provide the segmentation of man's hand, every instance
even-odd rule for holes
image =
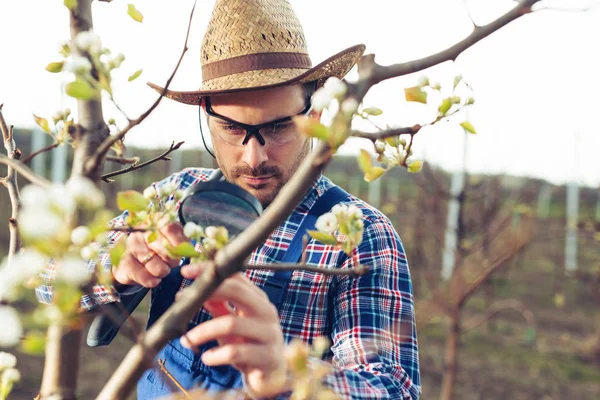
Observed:
[[[167,276],[172,268],[179,265],[180,260],[170,258],[163,244],[164,239],[172,246],[176,246],[183,242],[189,242],[189,239],[184,236],[182,227],[179,223],[175,222],[164,226],[158,230],[158,238],[149,244],[147,240],[149,233],[145,232],[135,232],[130,234],[127,239],[127,249],[117,267],[113,266],[112,270],[114,278],[117,282],[126,285],[139,284],[147,288],[151,288],[155,287],[160,283],[161,279]]]
[[[209,366],[231,365],[240,371],[245,377],[247,388],[254,397],[271,397],[286,390],[286,361],[284,357],[285,346],[277,309],[269,300],[266,294],[243,275],[238,273],[224,281],[208,300],[204,304],[204,308],[212,315],[212,319],[197,326],[188,332],[181,339],[181,343],[184,347],[193,348],[213,340],[219,342],[217,346],[203,353],[202,361]],[[182,267],[181,272],[185,278],[194,279],[200,275],[202,265],[195,264]]]

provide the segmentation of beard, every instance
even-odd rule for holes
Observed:
[[[234,183],[246,190],[256,197],[265,209],[271,203],[279,193],[281,189],[289,180],[296,171],[310,150],[310,140],[307,140],[302,149],[288,169],[284,171],[276,165],[269,165],[267,161],[256,168],[252,168],[245,164],[238,165],[228,168],[221,163],[217,156],[217,162],[227,181]],[[272,176],[265,184],[252,184],[245,182],[243,177],[263,177],[266,176]]]

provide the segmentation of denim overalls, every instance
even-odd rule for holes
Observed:
[[[202,352],[216,345],[216,341],[201,345],[196,353],[182,347],[178,337],[169,342],[158,354],[157,359],[165,360],[165,367],[185,389],[199,388],[211,391],[221,391],[231,389],[238,389],[242,387],[242,376],[237,370],[230,366],[210,367],[204,365],[200,359]],[[295,263],[300,259],[302,251],[302,237],[306,231],[313,229],[317,218],[322,214],[329,211],[334,205],[346,199],[349,195],[339,187],[335,186],[326,191],[315,203],[303,220],[296,234],[284,256],[279,262],[286,262]],[[148,327],[152,325],[174,301],[174,296],[180,287],[182,278],[178,268],[174,268],[168,277],[164,279],[158,287],[152,290],[152,295]],[[138,383],[138,400],[145,400],[173,394],[173,386],[166,375],[157,368],[152,368],[143,374]],[[287,286],[293,271],[277,271],[266,283],[263,289],[267,294],[270,300],[279,310],[286,292]],[[189,323],[188,330],[200,323],[202,313],[198,313],[194,320]]]

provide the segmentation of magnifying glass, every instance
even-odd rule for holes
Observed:
[[[228,231],[230,238],[237,236],[262,214],[263,209],[258,199],[242,188],[225,180],[220,170],[216,169],[207,181],[196,183],[188,188],[180,204],[178,212],[179,221],[184,227],[187,222],[193,222],[202,227],[215,226],[224,226]],[[113,309],[95,317],[88,332],[87,343],[90,347],[104,346],[110,344],[117,334],[122,325],[144,298],[150,289],[136,285],[119,288],[119,292],[121,296],[121,306],[112,303],[101,306]],[[182,266],[189,263],[189,259],[184,258],[178,267],[174,268],[166,279],[174,276],[180,277],[179,271]],[[127,313],[123,313],[123,309],[127,309]],[[107,317],[108,312],[113,318]]]

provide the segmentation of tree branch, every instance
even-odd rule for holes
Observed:
[[[512,9],[497,19],[486,25],[475,27],[469,36],[447,49],[438,53],[414,61],[386,66],[380,66],[373,61],[373,71],[369,80],[370,86],[391,78],[397,77],[420,71],[444,62],[454,60],[464,51],[478,42],[509,23],[523,15],[532,12],[531,7],[541,0],[524,0]]]
[[[140,160],[139,157],[133,157],[129,158],[113,156],[107,156],[105,159],[106,161],[115,162],[122,164],[138,164]]]
[[[30,154],[21,160],[21,163],[25,164],[27,163],[36,156],[41,153],[49,151],[59,146],[61,144],[58,142],[56,142],[35,152]]]
[[[262,264],[254,265],[246,263],[243,266],[244,270],[271,270],[278,271],[282,270],[287,271],[303,271],[319,273],[325,275],[348,276],[356,276],[365,275],[370,269],[366,266],[360,265],[353,268],[347,269],[324,268],[305,264],[282,263],[276,264]]]
[[[6,177],[1,180],[2,184],[7,188],[11,204],[11,216],[9,219],[9,241],[8,260],[9,262],[20,247],[20,242],[19,238],[17,220],[20,203],[20,196],[17,181],[17,172],[15,167],[8,164],[7,173]],[[16,163],[21,153],[17,148],[14,139],[12,126],[8,127],[4,118],[2,111],[3,105],[0,105],[0,130],[2,131],[3,143],[8,155],[7,160]],[[4,156],[0,155],[2,159]]]
[[[110,182],[109,178],[119,175],[127,173],[134,170],[139,169],[151,164],[160,160],[164,160],[169,161],[170,159],[167,155],[176,150],[185,142],[183,141],[176,144],[175,145],[173,141],[170,148],[158,156],[143,163],[139,164],[133,164],[129,167],[102,175],[100,178],[106,182]]]
[[[0,164],[4,164],[7,165],[15,170],[32,183],[45,188],[49,188],[51,186],[51,182],[44,178],[36,174],[30,169],[26,166],[16,160],[12,159],[0,154]]]
[[[534,316],[531,310],[526,307],[522,302],[515,299],[506,299],[497,301],[488,307],[487,312],[483,315],[477,316],[465,322],[461,329],[461,333],[464,333],[476,328],[494,317],[502,311],[507,310],[514,310],[521,314],[529,326],[534,328],[535,324]]]
[[[92,157],[88,161],[86,164],[85,171],[91,171],[98,167],[103,157],[113,145],[115,143],[123,139],[128,132],[131,129],[142,122],[158,105],[161,101],[169,87],[181,63],[184,56],[188,49],[188,40],[193,16],[197,0],[196,0],[191,11],[183,49],[179,59],[171,75],[168,79],[162,91],[154,103],[141,115],[136,119],[132,121],[120,132],[116,135],[110,136],[100,145]]]
[[[383,139],[388,137],[397,136],[404,134],[409,134],[413,135],[419,132],[422,126],[417,124],[411,127],[407,127],[395,128],[383,130],[377,132],[373,132],[351,131],[350,136],[354,137],[358,137],[368,139],[374,141],[379,139]]]

